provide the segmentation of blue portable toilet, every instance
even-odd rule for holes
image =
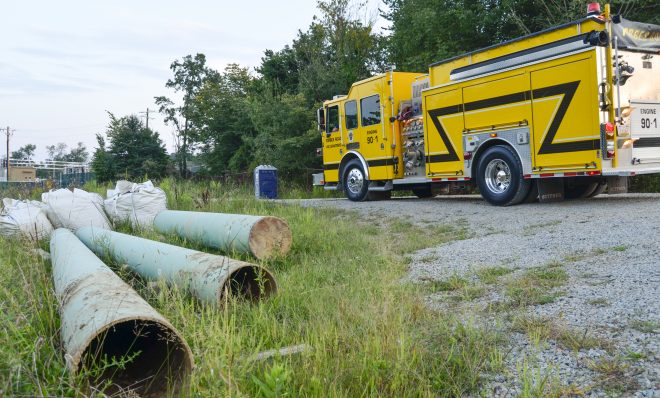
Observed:
[[[273,199],[277,198],[278,193],[277,170],[274,166],[268,165],[259,165],[254,170],[255,197],[259,199]]]

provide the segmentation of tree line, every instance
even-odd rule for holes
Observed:
[[[67,162],[76,162],[83,163],[89,161],[89,153],[86,146],[82,142],[78,142],[76,147],[69,148],[67,144],[63,143],[58,143],[54,145],[45,146],[48,154],[48,160]],[[11,159],[18,160],[32,160],[36,152],[37,146],[33,144],[27,144],[14,151],[11,152]]]
[[[568,0],[383,0],[378,13],[390,24],[384,33],[376,32],[373,20],[366,18],[366,3],[358,0],[317,0],[318,14],[307,28],[299,31],[291,43],[278,50],[265,50],[259,66],[252,72],[246,67],[232,63],[220,72],[208,67],[204,54],[187,55],[171,63],[172,76],[165,84],[180,100],[165,96],[155,96],[155,102],[166,124],[174,129],[175,153],[169,157],[157,133],[150,130],[135,115],[118,118],[111,114],[105,135],[97,135],[98,147],[94,153],[92,166],[100,181],[111,180],[120,175],[130,177],[158,177],[168,173],[188,177],[190,161],[201,166],[201,173],[212,176],[228,172],[244,172],[259,164],[273,164],[288,179],[298,179],[310,169],[320,169],[321,161],[314,150],[322,144],[315,125],[315,111],[324,100],[347,93],[352,83],[394,67],[398,70],[424,72],[430,63],[584,17],[586,13],[586,1]],[[655,0],[614,0],[612,10],[629,19],[660,24],[660,4]]]

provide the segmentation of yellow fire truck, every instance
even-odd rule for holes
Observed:
[[[660,172],[660,26],[628,21],[619,16],[611,16],[608,4],[602,14],[598,3],[591,3],[586,18],[430,65],[428,74],[392,71],[354,83],[348,93],[325,102],[318,112],[319,128],[322,134],[325,189],[340,189],[352,201],[389,197],[392,190],[410,189],[419,197],[430,197],[444,190],[457,189],[475,183],[484,199],[495,205],[511,205],[539,198],[541,202],[598,195],[607,187],[609,193],[626,192],[628,176]]]

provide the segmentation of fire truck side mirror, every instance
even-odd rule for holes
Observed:
[[[317,109],[317,124],[319,132],[321,133],[325,132],[326,128],[325,121],[325,117],[324,108],[322,107]]]

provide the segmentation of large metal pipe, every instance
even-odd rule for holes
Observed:
[[[257,265],[222,256],[209,254],[164,243],[92,227],[86,227],[76,230],[76,234],[85,245],[100,256],[108,256],[118,262],[125,264],[136,273],[150,280],[163,279],[169,283],[186,288],[196,297],[202,301],[213,304],[219,303],[226,292],[252,299],[260,299],[276,292],[276,283],[272,275],[265,269]]]
[[[82,372],[90,387],[107,395],[131,394],[146,397],[158,397],[170,395],[178,395],[185,384],[193,367],[192,353],[185,341],[172,325],[114,273],[67,229],[58,229],[52,234],[50,247],[55,292],[59,302],[61,318],[61,337],[65,353],[66,365],[72,373]]]
[[[275,217],[217,213],[176,211],[167,210],[159,213],[154,220],[154,227],[156,231],[166,234],[175,234],[188,240],[229,252],[233,251],[251,254],[258,259],[263,259],[286,254],[290,249],[292,241],[292,236],[289,226],[283,219]]]

